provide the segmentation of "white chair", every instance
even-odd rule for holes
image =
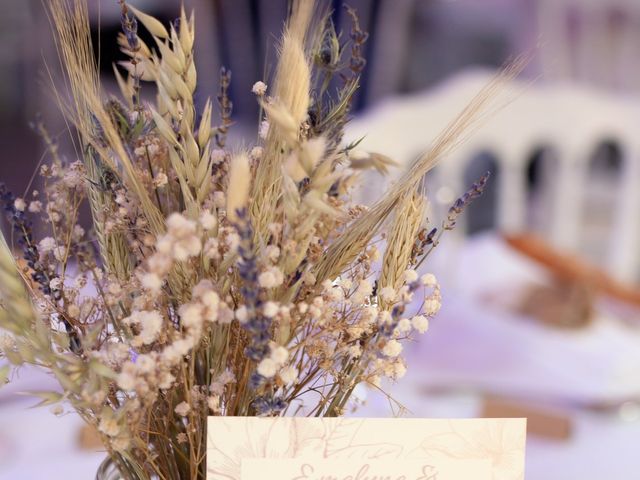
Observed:
[[[637,247],[640,230],[640,199],[637,186],[640,181],[640,139],[638,123],[640,119],[640,98],[608,94],[589,87],[566,83],[542,84],[514,81],[507,86],[494,103],[500,107],[497,111],[488,112],[477,128],[469,133],[466,140],[438,166],[435,182],[431,183],[434,203],[441,209],[467,188],[463,178],[470,161],[478,152],[490,152],[496,159],[500,173],[498,180],[497,224],[500,231],[513,232],[526,230],[527,195],[526,174],[531,154],[541,147],[555,152],[557,162],[553,176],[554,202],[546,213],[550,220],[549,237],[557,247],[577,249],[581,246],[586,184],[589,162],[598,145],[609,139],[620,147],[623,161],[620,184],[617,188],[615,213],[607,247],[606,268],[620,279],[630,280],[636,277],[640,252]],[[440,132],[494,75],[488,71],[467,71],[453,77],[434,90],[415,95],[389,99],[348,125],[347,140],[363,137],[362,148],[388,155],[405,165],[427,148]],[[382,191],[379,178],[364,195],[366,201],[373,201],[376,193]],[[465,235],[464,217],[459,223],[456,235]]]

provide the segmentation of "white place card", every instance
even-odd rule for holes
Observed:
[[[242,417],[209,417],[208,429],[207,462],[208,480],[466,480],[524,480],[526,419],[474,419],[320,418],[287,417],[269,418]]]

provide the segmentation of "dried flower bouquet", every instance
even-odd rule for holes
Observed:
[[[399,379],[405,372],[401,346],[415,333],[424,333],[440,305],[440,292],[433,274],[418,275],[416,268],[437,243],[442,232],[453,227],[457,215],[483,188],[485,178],[451,208],[448,219],[438,229],[427,225],[422,178],[457,141],[490,95],[490,85],[371,209],[351,203],[348,192],[359,180],[358,170],[370,168],[384,172],[391,162],[385,156],[356,152],[357,145],[342,145],[343,130],[364,62],[360,50],[366,39],[353,10],[349,46],[342,45],[326,14],[310,0],[295,1],[280,41],[278,63],[269,87],[259,80],[252,89],[264,113],[257,146],[232,151],[224,146],[231,119],[230,74],[223,70],[217,108],[210,99],[199,112],[195,105],[194,18],[184,12],[170,27],[122,2],[121,48],[128,59],[124,70],[114,69],[122,97],[109,96],[101,89],[91,41],[86,3],[82,0],[52,0],[47,3],[65,76],[64,89],[56,90],[61,107],[76,131],[77,161],[65,160],[43,126],[39,126],[52,160],[41,167],[44,189],[19,199],[1,186],[0,195],[13,230],[10,241],[0,244],[1,354],[14,366],[30,363],[53,373],[62,391],[37,393],[44,405],[69,404],[87,423],[95,426],[124,479],[204,479],[207,415],[343,415],[358,384],[378,387],[382,378]],[[30,216],[41,215],[51,234],[36,241],[32,232]],[[94,223],[87,233],[78,223],[80,206],[88,201]],[[142,102],[140,92],[151,83],[158,93],[154,104]],[[153,36],[154,45],[148,45],[137,35],[140,23]],[[17,261],[7,243],[19,246],[23,258]],[[343,85],[334,93],[329,85],[335,76]],[[10,377],[8,365],[0,370],[1,381]]]

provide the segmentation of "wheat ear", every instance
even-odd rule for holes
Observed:
[[[497,92],[519,73],[527,62],[527,57],[518,57],[492,79],[471,101],[463,110],[443,131],[428,150],[417,158],[395,186],[365,214],[356,219],[339,239],[327,250],[326,254],[316,268],[316,277],[319,282],[336,276],[360,254],[378,232],[387,218],[405,196],[414,191],[427,173],[444,157],[463,142],[482,118],[482,114],[496,97]]]
[[[266,142],[264,159],[257,166],[252,198],[251,218],[257,238],[265,239],[268,235],[268,226],[273,222],[278,203],[282,194],[282,165],[285,155],[282,150],[290,147],[297,137],[299,128],[306,117],[310,101],[311,70],[310,61],[306,52],[305,45],[311,18],[315,8],[315,0],[296,0],[293,5],[292,14],[282,36],[276,73],[274,80],[275,106],[267,108],[267,117],[273,126],[269,131]],[[286,122],[281,121],[286,118]]]
[[[0,298],[1,302],[0,315],[0,327],[18,335],[23,335],[30,330],[34,317],[34,311],[27,294],[23,279],[19,275],[17,266],[14,258],[5,240],[4,236],[0,233]]]
[[[400,286],[403,274],[408,267],[415,241],[425,215],[426,207],[426,199],[420,191],[416,190],[405,197],[400,203],[396,211],[394,221],[389,234],[387,245],[383,258],[383,263],[379,281],[379,287],[391,287],[396,291]]]

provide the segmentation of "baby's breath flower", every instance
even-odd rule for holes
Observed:
[[[392,339],[387,342],[383,348],[382,351],[383,354],[389,357],[397,357],[402,351],[402,345],[398,340]]]
[[[362,309],[362,320],[366,323],[372,323],[376,321],[379,315],[378,307],[374,306],[368,306]]]
[[[274,288],[280,286],[284,280],[284,276],[281,270],[276,267],[270,267],[259,275],[258,282],[262,288]]]
[[[387,286],[380,289],[379,294],[380,297],[383,301],[388,302],[392,302],[396,300],[397,294],[396,290],[392,287],[391,286]]]
[[[225,385],[227,384],[236,382],[236,379],[234,373],[229,370],[224,370],[226,371],[222,372],[218,378],[218,381]]]
[[[27,207],[27,205],[24,199],[20,198],[16,198],[14,202],[14,208],[19,211],[24,212]]]
[[[352,301],[357,304],[365,303],[365,300],[371,296],[373,291],[373,286],[368,280],[364,279],[359,282],[356,290],[352,296]]]
[[[418,274],[415,270],[411,269],[407,270],[403,273],[403,279],[405,283],[411,283],[417,280],[418,278]]]
[[[99,431],[110,437],[116,437],[120,432],[120,428],[117,422],[113,417],[107,416],[108,417],[103,416],[100,420],[98,427]]]
[[[79,225],[75,225],[73,228],[73,239],[76,241],[80,241],[85,234],[85,231],[83,227]]]
[[[187,402],[183,401],[178,404],[174,409],[175,413],[182,417],[186,417],[187,416],[191,409],[190,405]]]
[[[271,318],[277,315],[277,314],[279,310],[278,306],[275,302],[271,301],[267,301],[269,302],[266,302],[263,308],[263,312],[265,316]]]
[[[412,318],[411,323],[414,329],[420,333],[424,333],[428,330],[429,326],[429,321],[425,316],[419,315]]]
[[[134,338],[134,345],[151,345],[157,338],[162,329],[163,319],[159,312],[155,311],[136,311],[122,321],[126,324],[135,325],[139,327],[139,335]]]
[[[280,256],[280,248],[274,245],[270,245],[265,248],[265,255],[268,260],[272,262],[276,262]]]
[[[267,120],[263,120],[260,124],[259,131],[259,137],[263,139],[266,139],[269,131],[270,126],[268,121]]]
[[[252,93],[253,93],[258,96],[262,96],[266,94],[267,86],[264,82],[260,81],[256,81],[258,82],[255,82],[252,88]]]
[[[154,293],[158,293],[161,289],[163,284],[163,280],[158,274],[154,273],[146,273],[141,276],[141,283],[143,288],[150,291]]]
[[[439,310],[441,306],[440,300],[437,298],[430,297],[425,300],[423,308],[425,315],[432,316],[436,314]]]
[[[122,371],[118,374],[117,381],[118,386],[125,391],[129,391],[134,390],[137,384],[137,380],[135,372],[135,366],[132,362],[128,362],[123,365]]]
[[[213,149],[211,152],[211,162],[215,165],[221,164],[224,160],[226,156],[226,154],[224,150],[220,149]]]
[[[173,385],[176,379],[171,373],[167,372],[163,372],[159,380],[158,387],[163,390],[166,390],[170,389]]]
[[[288,360],[289,354],[288,350],[282,346],[276,346],[272,348],[270,357],[277,365],[282,365]]]
[[[114,450],[119,452],[123,452],[129,449],[131,444],[130,439],[126,436],[118,436],[118,437],[112,440],[111,445],[114,449]]]
[[[53,251],[57,246],[56,240],[51,237],[46,237],[42,239],[41,239],[38,245],[39,251],[42,253],[47,253]]]
[[[279,372],[279,376],[283,383],[288,386],[293,384],[297,381],[298,377],[298,370],[294,367],[290,366],[286,366]]]
[[[200,217],[200,223],[205,230],[212,230],[216,228],[217,224],[217,220],[216,216],[209,211],[203,211]]]
[[[168,184],[168,179],[167,175],[163,172],[158,172],[153,179],[153,183],[155,187],[159,188],[164,186]]]
[[[220,397],[217,395],[212,395],[207,398],[207,404],[210,410],[214,413],[219,413],[221,412],[220,403]]]
[[[258,146],[251,148],[250,154],[251,158],[256,161],[260,160],[262,158],[264,151],[263,152],[263,147]]]
[[[412,327],[412,321],[406,318],[402,318],[398,323],[396,328],[399,333],[407,333],[411,331]]]
[[[266,378],[271,378],[275,376],[277,372],[278,365],[273,359],[269,358],[265,358],[258,364],[257,371],[260,375]]]
[[[52,251],[54,257],[57,261],[61,262],[65,259],[66,251],[65,247],[61,246],[56,246]]]
[[[247,306],[241,305],[235,312],[235,317],[241,324],[245,323],[248,319],[248,311],[246,307]]]
[[[407,370],[406,366],[402,361],[394,363],[394,371],[392,377],[396,380],[400,379],[405,376]]]
[[[29,203],[28,211],[32,213],[38,213],[42,211],[42,202],[38,200],[34,200]]]
[[[426,286],[431,287],[436,285],[437,283],[436,277],[432,274],[428,273],[423,275],[420,278],[421,283]]]
[[[378,323],[379,324],[385,326],[391,325],[393,321],[393,318],[391,312],[387,310],[383,310],[381,311],[380,311],[377,319]]]
[[[202,326],[204,320],[203,315],[203,307],[196,303],[189,303],[181,306],[179,312],[181,319],[182,325],[187,328],[198,329]]]

